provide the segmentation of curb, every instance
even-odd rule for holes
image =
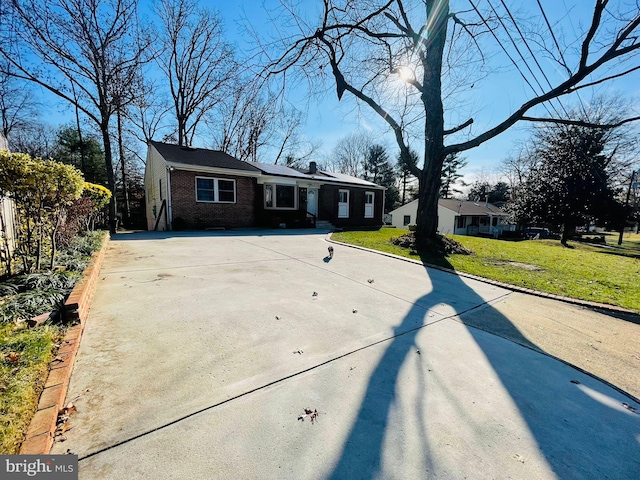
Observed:
[[[635,311],[621,307],[568,297],[540,291],[505,283],[474,275],[435,265],[389,253],[349,244],[333,240],[331,236],[333,232],[329,232],[325,238],[328,242],[381,255],[430,268],[452,274],[500,287],[505,289],[517,292],[564,302],[588,308],[607,312],[617,314],[627,315],[639,318],[638,320],[630,320],[636,323],[640,323],[640,314]]]
[[[94,253],[88,267],[84,270],[82,279],[77,283],[63,306],[62,313],[66,321],[78,323],[68,329],[57,353],[50,365],[50,369],[35,414],[32,419],[19,452],[22,455],[39,455],[48,454],[52,446],[59,412],[63,407],[69,384],[71,374],[99,274],[109,240],[109,236],[105,236],[101,249]]]

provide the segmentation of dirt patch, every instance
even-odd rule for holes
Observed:
[[[529,271],[539,271],[543,269],[539,266],[534,264],[530,264],[521,262],[517,262],[505,260],[495,260],[492,262],[496,265],[507,265],[513,267],[518,268]]]

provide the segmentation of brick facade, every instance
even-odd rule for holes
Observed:
[[[193,229],[201,229],[211,227],[238,228],[255,226],[256,178],[249,177],[202,173],[179,170],[174,170],[171,174],[171,193],[172,213],[174,227],[180,224],[182,228]],[[236,186],[236,203],[209,203],[196,201],[196,177],[203,177],[235,180]]]

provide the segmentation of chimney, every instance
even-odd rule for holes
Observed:
[[[315,161],[311,161],[309,165],[309,172],[310,174],[314,174],[317,173],[317,165]]]
[[[485,196],[485,207],[488,207],[488,196]]]

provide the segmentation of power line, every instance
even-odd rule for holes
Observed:
[[[551,83],[544,70],[541,66],[536,57],[536,56],[530,47],[519,26],[504,1],[505,0],[500,0],[509,17],[514,25],[534,61],[550,88],[553,89],[553,85]],[[569,116],[568,112],[560,100],[556,98],[557,101],[567,117]],[[555,41],[555,36],[551,30],[551,33]],[[543,15],[547,18],[543,11]],[[561,51],[560,53],[561,57],[562,55]]]
[[[489,31],[503,51],[520,74],[524,80],[529,86],[531,88],[535,95],[539,95],[535,88],[527,78],[525,74],[522,71],[517,63],[509,53],[505,47],[495,33],[477,7],[472,0],[468,0],[471,5],[481,20],[487,27]],[[547,106],[543,102],[543,106],[552,117],[552,115]],[[540,85],[540,84],[536,78],[536,82]],[[533,75],[533,76],[535,80],[535,75]]]
[[[540,0],[537,0],[537,3],[551,35],[554,42],[558,51],[563,64],[571,76],[571,72],[553,30],[546,14]],[[583,101],[579,92],[576,92],[580,105],[582,111],[586,118],[587,114],[586,109],[583,103]],[[570,24],[575,35],[575,29],[572,22],[570,18],[569,19]],[[566,4],[563,0],[563,4],[567,10]]]

